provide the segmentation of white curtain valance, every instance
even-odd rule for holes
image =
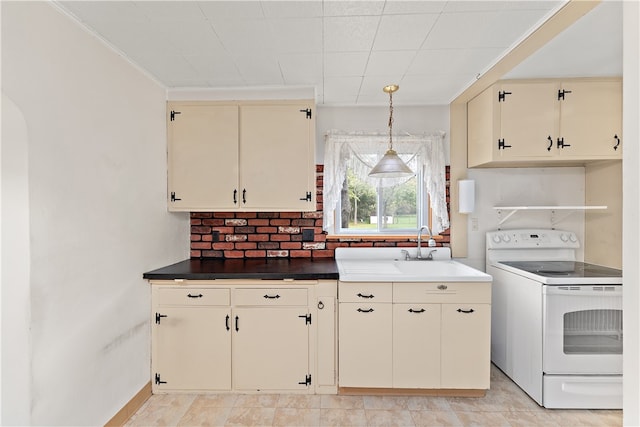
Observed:
[[[348,166],[350,166],[358,178],[373,185],[392,186],[402,183],[410,178],[371,178],[368,173],[382,157],[388,148],[388,134],[375,133],[328,131],[325,136],[323,203],[324,203],[323,227],[325,231],[332,231],[334,226],[334,213],[340,199],[342,187]],[[399,135],[393,137],[393,147],[401,158],[415,173],[422,171],[427,192],[430,198],[433,222],[432,223],[433,233],[439,233],[449,227],[449,220],[446,202],[445,156],[444,141],[445,132],[440,131],[432,133],[417,135]]]

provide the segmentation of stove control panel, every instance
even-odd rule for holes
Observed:
[[[553,248],[579,248],[580,244],[575,233],[566,231],[547,229],[515,229],[513,230],[500,230],[487,232],[486,237],[486,245],[488,249],[510,249]]]

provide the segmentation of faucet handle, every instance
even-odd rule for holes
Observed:
[[[410,258],[409,252],[407,250],[403,249],[401,250],[401,254],[403,254],[405,258],[405,260],[409,260]]]

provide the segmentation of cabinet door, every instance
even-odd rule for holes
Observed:
[[[193,211],[218,208],[230,209],[238,207],[238,203],[234,204],[234,191],[238,191],[238,107],[234,105],[195,105],[172,103],[168,105],[168,147],[169,211]],[[236,192],[236,201],[240,202],[241,194]],[[176,112],[171,119],[171,111]]]
[[[339,387],[392,387],[392,304],[386,303],[371,303],[367,304],[351,303],[339,303]]]
[[[441,312],[439,304],[393,304],[393,386],[399,388],[440,388],[440,344]]]
[[[179,307],[160,307],[153,313],[161,316],[153,324],[152,368],[153,374],[160,381],[154,381],[154,390],[231,390],[231,348],[230,311],[228,307],[209,307],[201,306]]]
[[[618,143],[622,137],[622,85],[620,81],[586,81],[578,82],[563,83],[562,90],[571,92],[565,92],[564,100],[560,101],[561,114],[560,119],[560,135],[566,147],[558,149],[560,156],[565,156],[585,158],[595,157],[602,158],[621,158],[622,146]]]
[[[490,368],[490,325],[491,313],[489,304],[442,304],[442,330],[441,343],[442,347],[441,358],[441,388],[460,388],[483,389],[489,388]]]
[[[235,390],[307,390],[305,380],[310,373],[309,366],[309,326],[306,321],[307,307],[261,308],[255,307],[245,308],[234,308],[233,317],[233,382]]]
[[[316,209],[315,202],[315,177],[314,118],[307,118],[306,110],[313,108],[311,104],[303,103],[294,104],[264,105],[241,105],[240,110],[240,135],[241,191],[246,192],[241,208],[252,208],[264,210],[312,211]]]
[[[495,142],[499,157],[504,160],[532,157],[550,157],[556,155],[554,140],[558,132],[558,121],[559,109],[557,99],[557,83],[517,83],[505,82],[500,85],[500,90],[504,95],[504,101],[499,101],[500,109],[500,139],[504,141],[505,148],[498,148],[498,141]]]

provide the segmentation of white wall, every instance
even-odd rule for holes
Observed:
[[[376,132],[388,134],[389,107],[342,107],[318,106],[316,122],[316,164],[322,164],[324,157],[324,135],[330,130]],[[448,164],[449,154],[448,148],[449,144],[449,106],[398,106],[394,105],[394,118],[393,129],[394,133],[406,132],[415,134],[428,132],[441,131],[446,131],[445,142],[447,148],[446,157]],[[401,95],[399,91],[395,98],[396,102]],[[386,144],[389,139],[382,139],[381,143]],[[381,96],[386,96],[381,90]]]
[[[494,210],[494,206],[558,206],[585,205],[585,173],[583,167],[555,167],[551,168],[514,168],[468,169],[468,178],[475,180],[475,210],[467,217],[468,237],[468,258],[464,261],[473,267],[485,270],[485,232],[498,229],[533,228],[554,228],[575,232],[582,243],[584,239],[584,213],[580,211],[557,211],[553,214],[549,211],[519,211],[500,225],[500,221],[510,212]],[[575,255],[581,260],[585,255],[582,247]],[[477,231],[472,226],[473,222],[477,223]],[[561,221],[553,224],[552,219]]]
[[[623,76],[623,132],[625,143],[623,154],[623,274],[624,291],[623,304],[624,317],[623,402],[623,423],[627,426],[640,426],[640,261],[640,150],[639,146],[640,138],[640,69],[640,2],[625,1],[623,5]]]
[[[150,345],[150,290],[141,273],[188,257],[188,220],[185,214],[166,213],[166,173],[165,90],[46,2],[2,2],[2,91],[15,105],[12,116],[3,115],[3,123],[23,114],[27,130],[18,138],[2,141],[2,164],[26,160],[25,167],[2,169],[3,231],[15,224],[27,233],[14,236],[15,242],[2,241],[2,301],[6,308],[6,296],[19,294],[25,311],[2,309],[3,370],[2,425],[103,425],[149,381]],[[4,188],[6,179],[28,188],[28,200],[8,204]],[[28,262],[28,270],[5,282],[4,272],[7,266]],[[19,351],[8,346],[12,336],[28,337],[31,348],[21,343]],[[8,366],[27,364],[30,369],[20,369],[19,375],[7,375]],[[31,313],[27,331],[22,316]],[[8,223],[19,214],[25,222]]]

